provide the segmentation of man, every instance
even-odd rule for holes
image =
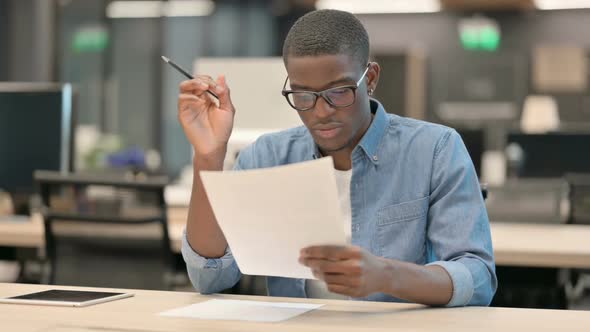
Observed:
[[[288,75],[283,91],[288,102],[299,114],[305,126],[263,136],[239,154],[236,170],[270,167],[328,156],[333,156],[345,217],[344,221],[353,245],[301,248],[300,263],[310,267],[316,277],[324,282],[329,292],[359,299],[382,301],[408,301],[430,305],[489,305],[496,289],[495,268],[488,219],[475,171],[459,135],[450,128],[388,114],[378,102],[370,97],[377,86],[380,70],[378,64],[369,62],[369,38],[362,24],[350,13],[332,10],[320,10],[305,15],[294,24],[284,43],[283,56]],[[185,237],[182,250],[191,280],[197,290],[203,293],[218,292],[236,285],[241,275],[222,232],[216,222],[199,176],[200,170],[221,170],[233,124],[235,110],[231,102],[229,88],[223,75],[215,81],[205,75],[181,83],[178,110],[183,129],[194,150],[194,182]],[[269,277],[267,283],[269,295],[304,297],[323,293],[312,281]],[[219,105],[207,92],[208,88],[219,96]]]

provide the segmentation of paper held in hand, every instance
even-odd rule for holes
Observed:
[[[270,168],[250,170],[217,172],[204,170],[200,173],[207,194],[217,220],[226,238],[239,268],[243,274],[315,279],[310,269],[299,264],[298,259],[301,248],[313,245],[347,245],[335,178],[332,157],[327,157],[311,161]]]

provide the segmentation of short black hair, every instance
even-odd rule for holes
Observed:
[[[344,11],[325,9],[310,12],[297,20],[291,28],[285,40],[283,47],[283,59],[286,66],[288,56],[306,56],[329,55],[345,54],[349,55],[363,67],[367,64],[369,56],[369,39],[368,34],[361,22],[352,14]]]

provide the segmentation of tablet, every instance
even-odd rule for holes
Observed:
[[[22,295],[8,298],[0,298],[0,303],[23,304],[49,305],[58,306],[64,306],[83,307],[95,304],[116,300],[126,298],[133,296],[132,293],[103,292],[93,291],[62,290],[54,289],[50,290]]]

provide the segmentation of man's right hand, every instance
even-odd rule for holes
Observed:
[[[186,233],[189,244],[200,255],[207,258],[215,258],[223,256],[227,247],[227,242],[216,220],[205,192],[200,175],[200,170],[222,170],[228,143],[232,131],[235,109],[231,102],[229,89],[222,75],[215,82],[210,76],[199,76],[194,79],[182,82],[180,86],[180,93],[178,101],[178,117],[186,136],[195,151],[193,186],[188,215]],[[206,91],[213,91],[219,98],[219,102]]]
[[[195,151],[197,157],[209,158],[223,161],[227,149],[227,145],[232,131],[235,109],[231,101],[229,89],[222,74],[215,82],[211,77],[201,75],[191,80],[183,81],[180,85],[180,92],[178,102],[178,117],[187,138]],[[219,101],[209,94],[207,89],[219,96]]]

